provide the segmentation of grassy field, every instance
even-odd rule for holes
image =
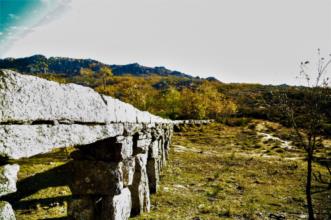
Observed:
[[[175,133],[168,163],[162,173],[160,186],[157,194],[153,195],[151,212],[131,219],[136,220],[149,219],[166,220],[243,219],[306,219],[305,194],[305,168],[304,153],[290,142],[291,137],[289,130],[270,122],[254,120],[240,126],[228,126],[221,124],[211,124],[206,126],[189,128]],[[61,149],[52,154],[35,157],[32,161],[21,161],[20,180],[19,189],[25,189],[25,193],[17,194],[13,199],[18,219],[66,219],[66,202],[70,197],[70,189],[66,187],[65,164],[69,153]],[[331,219],[331,192],[327,185],[314,180],[314,191],[320,191],[314,195],[315,210],[320,219]],[[331,182],[331,178],[324,167],[315,162],[314,169],[320,173],[323,180]],[[316,154],[321,157],[331,157],[331,141],[327,140],[325,144],[326,148]]]
[[[303,152],[294,147],[288,150],[278,138],[269,139],[265,138],[265,133],[281,137],[289,137],[289,130],[268,122],[254,121],[246,126],[236,127],[231,127],[219,124],[215,124],[189,129],[176,134],[173,141],[169,162],[162,174],[161,183],[158,193],[152,196],[152,212],[133,219],[190,219],[194,220],[207,219],[306,219],[305,194],[305,165]],[[314,194],[314,202],[316,211],[320,219],[331,219],[331,191],[327,189],[327,185],[314,181],[314,191],[324,191]],[[330,178],[325,168],[315,163],[314,169],[322,174],[324,179]],[[322,152],[330,155],[330,145]]]

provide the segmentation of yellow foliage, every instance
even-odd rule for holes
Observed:
[[[237,112],[237,107],[235,103],[218,90],[220,84],[213,82],[198,80],[197,81],[169,76],[168,77],[153,75],[142,77],[137,77],[129,75],[119,76],[113,76],[110,68],[105,67],[95,74],[91,69],[86,69],[82,68],[79,76],[72,77],[69,82],[74,82],[93,87],[97,92],[114,97],[131,104],[141,110],[148,111],[155,114],[173,119],[206,119],[208,118],[217,119],[226,115],[230,115]],[[48,78],[53,77],[58,82],[61,78],[54,76],[49,76]],[[161,87],[155,86],[161,84]]]

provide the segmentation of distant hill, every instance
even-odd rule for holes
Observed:
[[[114,75],[121,75],[130,74],[134,76],[138,76],[155,74],[162,76],[173,76],[189,78],[195,78],[187,74],[177,71],[173,71],[168,69],[164,67],[147,67],[140,65],[136,63],[125,65],[111,65],[105,64],[95,60],[89,59],[78,59],[59,57],[52,57],[48,58],[42,55],[35,55],[30,57],[18,58],[10,58],[0,59],[0,69],[11,69],[16,70],[22,73],[32,74],[39,73],[49,73],[62,74],[68,76],[72,76],[79,75],[81,68],[89,68],[96,72],[102,67],[106,66],[111,68]]]

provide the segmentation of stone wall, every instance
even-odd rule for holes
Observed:
[[[160,172],[165,163],[172,133],[172,126],[165,124],[159,124],[151,127],[147,125],[140,126],[124,125],[125,129],[129,126],[129,131],[118,136],[102,140],[95,143],[83,146],[78,146],[79,150],[73,155],[74,161],[72,162],[73,178],[70,188],[75,196],[69,205],[69,215],[74,216],[75,219],[127,219],[130,215],[133,216],[150,210],[150,194],[156,192],[159,180]]]
[[[0,170],[0,194],[1,198],[16,191],[17,174],[20,168],[14,161],[49,152],[56,148],[64,148],[72,146],[78,149],[70,155],[72,159],[67,165],[70,173],[64,174],[70,176],[69,186],[73,195],[68,206],[68,214],[74,219],[127,219],[131,216],[150,211],[150,193],[156,193],[159,181],[160,171],[165,164],[167,159],[173,130],[174,122],[139,110],[128,104],[113,98],[99,94],[89,88],[72,84],[60,84],[35,77],[24,75],[8,70],[0,70],[0,156],[2,163]],[[8,202],[2,201],[0,205],[0,219],[16,219],[13,210]]]

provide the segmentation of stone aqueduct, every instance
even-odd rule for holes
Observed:
[[[150,193],[155,193],[158,186],[160,171],[166,162],[174,127],[187,121],[171,121],[137,109],[130,105],[108,96],[101,95],[89,88],[73,84],[61,84],[32,76],[24,75],[8,70],[0,70],[0,156],[2,164],[0,170],[0,207],[0,219],[15,219],[15,215],[10,203],[4,200],[7,196],[17,191],[17,174],[20,168],[14,161],[53,151],[54,148],[64,148],[72,146],[78,149],[71,155],[72,159],[67,165],[69,173],[63,174],[70,176],[69,186],[73,195],[68,205],[68,215],[73,219],[127,219],[131,216],[150,211]],[[198,123],[208,123],[208,121],[199,121]]]

